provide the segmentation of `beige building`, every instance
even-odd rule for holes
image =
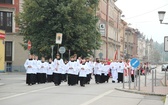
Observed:
[[[6,31],[5,46],[5,71],[12,71],[17,70],[17,71],[22,69],[23,71],[23,65],[28,56],[28,51],[25,51],[21,45],[20,43],[23,43],[23,36],[19,36],[17,32],[18,32],[18,27],[15,21],[15,15],[16,17],[19,13],[21,9],[22,0],[4,0],[0,1],[0,29],[4,30]]]
[[[126,52],[125,45],[125,37],[126,39],[125,35],[126,37],[125,32],[127,25],[127,23],[123,20],[121,20],[119,27],[120,25],[119,29],[120,41],[120,53],[121,59],[125,59],[124,58]]]
[[[117,59],[118,58],[119,60],[120,56],[120,42],[119,27],[121,19],[120,19],[122,11],[115,5],[115,1],[117,0],[100,0],[99,7],[98,6],[97,16],[99,17],[99,21],[98,23],[99,25],[103,25],[105,26],[104,30],[104,33],[101,33],[102,37],[102,41],[101,45],[102,43],[100,50],[97,50],[95,56],[96,54],[96,58],[99,58],[99,54],[101,53],[103,54],[102,58],[107,59],[113,59],[114,57],[115,52],[117,51],[118,53]],[[100,30],[101,32],[101,29]]]
[[[126,53],[125,57],[128,58],[137,58],[138,56],[138,39],[139,31],[136,29],[130,28],[132,27],[127,27],[125,31],[125,47]]]
[[[153,61],[153,55],[154,57],[153,52],[154,48],[153,44],[153,40],[152,37],[149,41],[147,38],[146,43],[146,49],[145,53],[146,51],[145,55],[147,59],[146,58],[146,62],[148,62],[152,63]]]
[[[141,61],[146,61],[147,60],[146,51],[146,40],[144,35],[142,34],[141,33],[138,37],[138,57],[140,60]]]

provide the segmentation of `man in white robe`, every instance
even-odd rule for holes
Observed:
[[[77,66],[78,68],[77,64],[78,66],[77,62],[74,61],[74,57],[72,55],[70,59],[70,60],[67,64],[68,72],[67,70],[68,76],[68,85],[71,86],[76,85],[75,76],[74,72],[75,73],[78,69]]]
[[[95,80],[96,84],[99,84],[100,83],[101,69],[101,64],[99,60],[100,59],[97,59],[94,65],[94,70]]]
[[[118,64],[118,83],[121,82],[123,83],[123,75],[125,66],[123,61],[121,59],[120,62]]]
[[[53,74],[54,68],[54,64],[51,57],[50,59],[49,57],[49,60],[47,70],[47,82],[53,82]]]
[[[48,65],[46,61],[45,63],[45,58],[43,57],[42,56],[41,61],[39,64],[40,69],[39,67],[40,75],[40,83],[45,83],[46,81],[46,77],[47,69]]]
[[[82,64],[79,65],[79,76],[80,82],[80,86],[85,87],[85,86],[87,75],[88,65],[87,67],[86,60],[84,58],[82,61]]]
[[[112,75],[112,83],[115,83],[117,81],[118,77],[118,72],[117,71],[118,67],[117,64],[118,66],[117,62],[111,62],[110,66]]]
[[[54,59],[54,64],[55,70],[53,72],[53,79],[55,86],[59,86],[61,83],[62,74],[61,74],[63,70],[65,65],[62,59],[61,59],[59,54],[57,54],[56,57],[55,61]]]
[[[34,76],[33,78],[34,70],[34,65],[35,67],[34,62],[32,58],[32,55],[29,55],[29,59],[26,60],[24,64],[24,66],[26,70],[26,84],[31,85],[35,84],[34,81]]]

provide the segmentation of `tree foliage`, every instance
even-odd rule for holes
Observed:
[[[63,41],[61,45],[59,46],[65,46],[67,51],[66,54],[68,54],[68,50],[71,50],[71,54],[75,53],[79,55],[86,56],[89,54],[92,55],[93,53],[93,49],[98,49],[100,46],[101,37],[100,36],[97,25],[98,19],[95,15],[97,6],[98,6],[99,0],[24,0],[23,8],[23,12],[21,13],[20,13],[18,21],[20,28],[20,34],[25,36],[24,37],[24,41],[26,44],[29,39],[32,43],[32,47],[31,52],[34,53],[38,54],[40,56],[49,56],[51,53],[51,45],[55,45],[54,52],[55,54],[57,50],[57,44],[56,46],[55,41],[56,33],[63,33]]]

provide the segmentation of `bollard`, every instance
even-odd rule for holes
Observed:
[[[129,68],[128,74],[129,72],[128,76],[129,74],[129,89],[131,89],[131,70]]]
[[[165,86],[167,86],[166,80],[167,81],[166,77],[166,73],[167,69],[165,69]]]
[[[152,92],[154,92],[154,82],[153,84],[154,80],[154,70],[152,70]]]
[[[136,86],[137,88],[137,84],[138,72],[138,68],[136,71],[137,74],[136,79]]]
[[[123,90],[125,87],[125,74],[124,76],[125,71],[124,73],[125,70],[123,70]]]
[[[156,85],[156,68],[155,70],[155,87]]]
[[[140,91],[140,69],[139,72],[139,82],[138,91]]]
[[[136,77],[136,70],[138,69],[134,69],[134,89],[136,89],[135,79]]]
[[[145,86],[146,88],[147,78],[147,74],[146,76],[147,72],[146,67],[145,69]]]

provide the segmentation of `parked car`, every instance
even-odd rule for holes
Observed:
[[[161,69],[163,71],[167,70],[167,68],[168,64],[162,64]]]

